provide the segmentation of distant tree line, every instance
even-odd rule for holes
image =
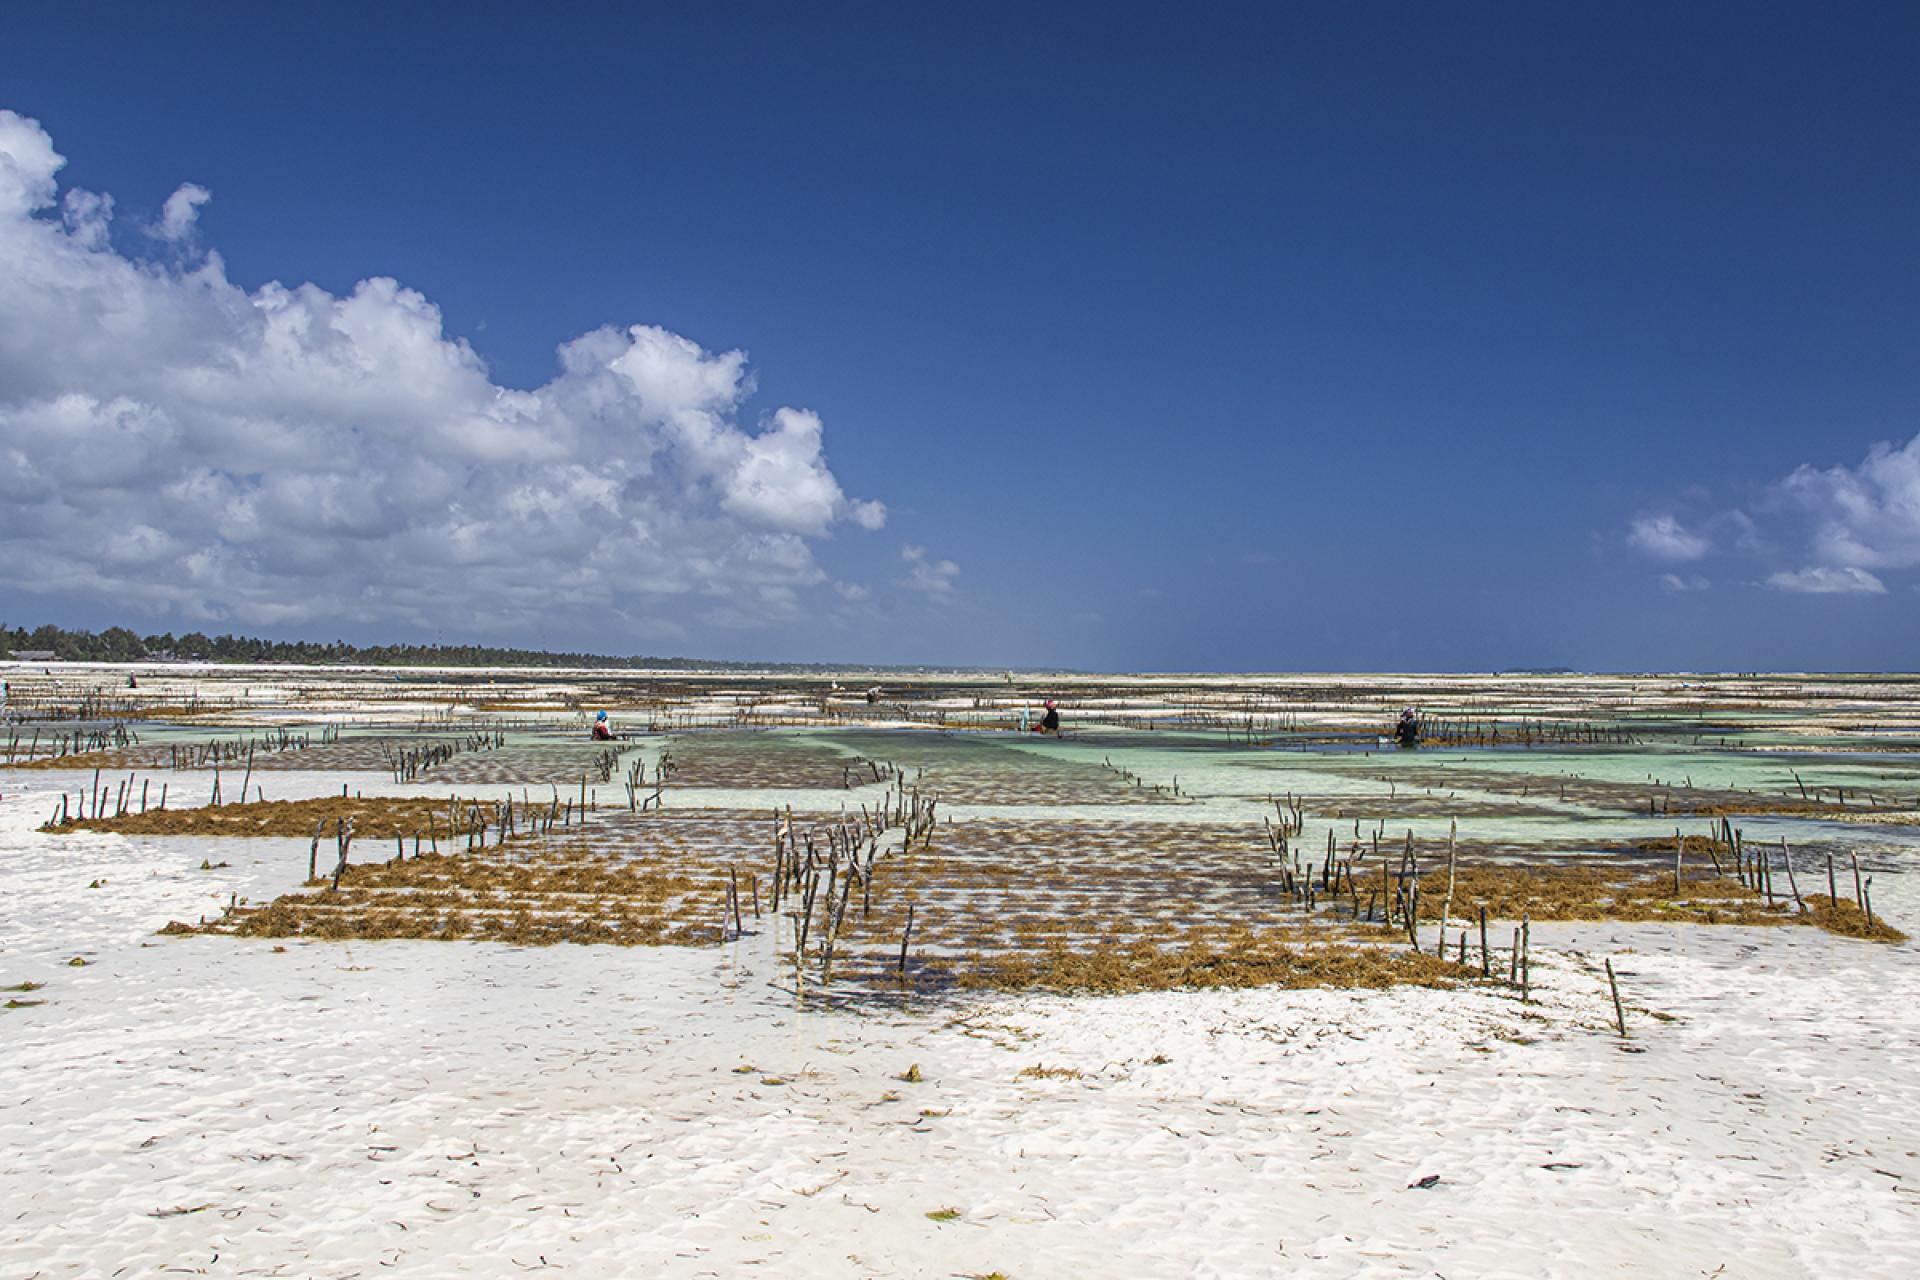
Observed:
[[[99,633],[43,625],[31,630],[0,625],[0,659],[25,651],[49,652],[64,661],[121,662],[170,659],[237,663],[346,664],[394,666],[519,666],[528,667],[690,669],[761,669],[770,664],[707,661],[683,658],[626,657],[472,645],[418,645],[392,644],[363,647],[344,642],[278,641],[226,634],[210,637],[201,633],[140,635],[124,627],[111,627]]]

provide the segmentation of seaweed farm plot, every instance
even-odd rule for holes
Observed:
[[[296,752],[324,750],[339,743],[339,730],[330,724],[298,731],[280,728],[230,738],[197,736],[166,742],[142,742],[139,727],[118,721],[110,727],[82,733],[43,735],[37,730],[24,739],[16,729],[0,752],[0,767],[48,770],[151,768],[190,769],[259,762],[261,768],[276,767],[268,762],[285,760]],[[303,767],[318,768],[326,765],[310,763]],[[314,755],[309,761],[325,759]]]
[[[364,837],[405,838],[430,841],[437,852],[439,836],[453,837],[464,814],[473,808],[471,802],[420,797],[366,797],[329,796],[292,801],[276,801],[166,809],[155,807],[48,823],[42,830],[59,833],[87,830],[136,835],[232,836],[237,837],[310,836],[328,825],[349,827]]]
[[[893,770],[810,739],[760,731],[675,734],[669,741],[670,781],[672,786],[736,790],[843,789],[891,779]]]
[[[485,785],[577,785],[584,776],[601,783],[609,781],[619,752],[603,744],[579,741],[510,742],[502,732],[488,731],[460,733],[425,732],[352,736],[283,749],[259,745],[251,738],[228,742],[150,745],[41,763],[39,767],[131,769],[209,769],[238,773],[309,772],[385,774],[395,781]]]
[[[791,955],[797,976],[817,965],[820,980],[924,988],[1047,988],[1098,991],[1261,985],[1284,986],[1434,984],[1474,975],[1435,956],[1376,943],[1345,927],[1352,919],[1323,912],[1301,881],[1279,871],[1260,827],[1188,823],[1129,824],[1109,821],[975,819],[937,828],[909,828],[895,849],[882,853],[877,838],[862,847],[857,834],[844,859],[789,831],[786,854],[775,853],[780,917],[792,923]]]
[[[101,724],[68,726],[57,724],[31,726],[24,734],[20,726],[9,727],[5,743],[0,743],[0,768],[31,768],[93,767],[72,762],[84,757],[104,761],[118,761],[138,747],[139,733],[122,720]]]
[[[975,736],[957,736],[921,730],[784,733],[764,730],[718,730],[672,734],[667,740],[668,786],[675,788],[730,790],[843,790],[903,781],[955,805],[1053,806],[1176,803],[1179,799],[1167,786],[1151,784],[1118,767]]]
[[[584,741],[566,742],[510,742],[478,753],[466,752],[424,767],[418,775],[419,781],[457,785],[579,786],[583,779],[596,785],[612,782],[620,753],[616,746]]]
[[[545,946],[561,942],[637,944],[695,944],[719,940],[721,930],[704,881],[656,867],[560,849],[531,852],[512,844],[474,855],[430,855],[349,868],[338,884],[281,897],[260,908],[241,908],[202,930],[251,937],[478,940]],[[169,932],[193,931],[191,926],[169,926]]]
[[[1008,806],[1053,806],[1179,803],[1167,784],[1152,785],[1121,767],[1092,760],[1064,757],[1036,747],[1016,746],[984,738],[913,733],[856,732],[832,735],[834,739],[865,756],[891,762],[924,791],[935,792],[949,805]]]
[[[1324,849],[1302,844],[1304,813],[1280,806],[1278,823],[972,818],[882,835],[860,831],[823,849],[794,830],[781,830],[771,871],[794,931],[790,951],[797,974],[816,965],[820,977],[933,985],[1109,991],[1240,985],[1365,985],[1506,975],[1526,991],[1529,920],[1652,921],[1682,925],[1808,925],[1855,937],[1898,943],[1905,936],[1873,915],[1869,897],[1840,899],[1828,859],[1829,894],[1801,893],[1789,851],[1750,847],[1728,822],[1720,835],[1578,850],[1542,863],[1537,848],[1463,855],[1459,840],[1381,846],[1379,830],[1344,845],[1329,828]],[[1503,963],[1495,965],[1489,920],[1517,923]],[[1478,925],[1477,950],[1468,948],[1467,925]]]
[[[981,820],[936,828],[934,803],[900,789],[882,813],[845,817],[694,810],[594,814],[585,824],[556,827],[557,811],[481,818],[479,839],[378,862],[323,867],[307,884],[262,906],[236,903],[216,920],[168,925],[168,932],[279,938],[481,940],[526,944],[701,945],[739,937],[791,962],[773,970],[807,986],[841,985],[848,992],[1032,986],[1111,991],[1181,987],[1435,984],[1477,976],[1468,969],[1362,930],[1278,872],[1260,830],[1204,824]],[[428,822],[449,809],[418,802]]]
[[[1773,793],[1729,787],[1695,786],[1690,776],[1671,780],[1649,776],[1644,782],[1580,775],[1488,770],[1457,763],[1450,766],[1423,766],[1400,772],[1398,780],[1431,796],[1444,788],[1450,796],[1466,790],[1496,798],[1504,814],[1517,813],[1512,801],[1547,800],[1597,811],[1654,816],[1718,816],[1748,814],[1785,814],[1844,819],[1858,813],[1871,813],[1887,805],[1884,797],[1876,792],[1832,787]]]
[[[191,735],[164,742],[140,742],[137,730],[124,731],[120,744],[67,753],[55,742],[47,754],[33,754],[31,743],[14,759],[0,753],[0,767],[42,770],[199,770],[256,773],[283,772],[362,772],[391,774],[398,781],[412,781],[428,768],[453,759],[457,754],[489,750],[502,744],[504,736],[492,730],[456,733],[358,734],[346,737],[336,726],[327,725],[311,730],[267,729],[232,737]]]
[[[1743,862],[1731,870],[1705,864],[1706,841],[1690,836],[1683,844],[1696,855],[1696,865],[1675,870],[1669,841],[1623,851],[1618,856],[1549,865],[1492,863],[1426,871],[1411,897],[1416,921],[1438,926],[1449,902],[1460,910],[1449,917],[1469,934],[1474,918],[1510,921],[1610,921],[1713,925],[1806,925],[1850,937],[1901,943],[1907,936],[1872,913],[1870,898],[1848,899],[1831,886],[1829,894],[1800,893],[1797,885],[1777,884],[1773,862]]]
[[[168,926],[169,933],[203,932],[273,938],[481,940],[540,946],[565,942],[625,945],[701,945],[741,931],[744,915],[758,906],[757,887],[750,888],[752,908],[733,895],[739,879],[728,872],[751,844],[766,844],[771,819],[721,811],[598,816],[587,826],[565,824],[564,811],[537,808],[514,817],[507,807],[459,807],[468,837],[462,850],[450,839],[447,851],[344,865],[265,905],[236,905],[216,921]],[[449,806],[436,806],[444,820]]]
[[[1302,916],[1283,893],[1260,829],[1184,823],[1129,824],[1092,820],[1034,821],[976,819],[944,826],[928,844],[886,857],[875,875],[872,916],[862,915],[876,933],[898,935],[907,902],[921,904],[919,929],[924,946],[950,952],[999,950],[1087,942],[1165,941],[1230,924],[1242,927],[1298,927]]]
[[[1327,815],[1311,797],[1191,801],[1119,764],[963,739],[861,734],[854,741],[905,761],[883,765],[804,738],[746,731],[676,737],[660,749],[647,795],[646,752],[636,753],[627,809],[590,809],[586,793],[493,802],[498,816],[471,802],[416,801],[432,849],[397,847],[390,862],[341,866],[264,907],[239,905],[206,929],[249,936],[481,939],[527,943],[697,944],[736,939],[798,985],[872,991],[1026,988],[1099,991],[1258,985],[1386,985],[1508,978],[1527,989],[1526,922],[1600,920],[1702,925],[1812,925],[1856,937],[1897,942],[1903,935],[1873,915],[1866,878],[1855,902],[1841,899],[1829,858],[1827,895],[1800,890],[1789,853],[1749,846],[1731,821],[1674,840],[1599,844],[1578,834],[1593,820],[1560,806],[1522,834],[1415,838],[1411,820],[1430,816],[1429,796],[1386,777],[1384,794],[1326,796]],[[811,781],[811,805],[857,781],[863,794],[837,814],[662,805],[660,786],[688,775],[747,787]],[[314,816],[297,803],[95,818],[83,825],[132,833],[301,833]],[[424,770],[503,762],[506,781],[531,758],[613,772],[618,755],[579,744],[525,744],[448,757]],[[1530,782],[1421,765],[1417,780],[1478,784],[1477,805]],[[995,797],[953,818],[942,780],[974,798]],[[1519,923],[1510,945],[1488,935],[1489,919]],[[1160,807],[1115,811],[1118,795],[1138,795]],[[1044,795],[1068,811],[1024,816]],[[1536,809],[1524,802],[1496,814],[1529,818]],[[1183,765],[1208,778],[1199,752]],[[1347,818],[1355,807],[1388,817]],[[1387,834],[1405,818],[1403,841]]]
[[[1450,771],[1430,770],[1424,776],[1402,771],[1391,774],[1364,774],[1351,770],[1337,772],[1318,763],[1292,762],[1284,781],[1307,789],[1285,794],[1288,801],[1321,818],[1338,823],[1361,821],[1371,828],[1385,812],[1398,822],[1420,819],[1529,818],[1562,818],[1568,813],[1565,804],[1557,802],[1552,788],[1543,785],[1529,790],[1521,780],[1497,775],[1491,783]],[[1226,759],[1221,770],[1230,789],[1219,793],[1246,798],[1276,795],[1256,788],[1271,787],[1270,759]]]

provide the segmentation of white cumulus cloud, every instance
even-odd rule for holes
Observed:
[[[1904,443],[1882,442],[1871,446],[1857,465],[1803,466],[1759,490],[1746,508],[1706,512],[1690,526],[1669,515],[1644,515],[1631,522],[1626,542],[1648,556],[1678,564],[1715,558],[1740,557],[1756,563],[1762,583],[1777,590],[1812,595],[1880,595],[1889,591],[1885,575],[1920,568],[1920,435]],[[1658,579],[1665,591],[1702,590],[1707,579],[1669,572]],[[1706,495],[1695,492],[1687,500],[1701,504]]]
[[[0,587],[130,605],[151,616],[325,629],[332,621],[385,622],[493,633],[578,622],[601,631],[622,618],[628,634],[671,633],[693,622],[732,626],[795,616],[810,589],[829,590],[814,547],[837,527],[880,528],[886,507],[847,495],[827,464],[820,417],[792,407],[744,420],[753,385],[743,352],[716,352],[647,324],[597,329],[561,346],[556,376],[533,390],[502,387],[427,298],[389,278],[369,278],[341,296],[308,284],[237,287],[214,252],[177,257],[210,193],[189,183],[169,197],[155,234],[175,245],[173,261],[149,263],[111,247],[111,197],[56,186],[63,159],[37,122],[0,110]],[[943,584],[959,570],[946,561],[915,564],[914,577]]]
[[[1660,574],[1658,581],[1663,591],[1671,593],[1688,593],[1709,590],[1712,582],[1702,575],[1683,575],[1672,573]]]
[[[1766,578],[1767,585],[1776,589],[1793,592],[1815,594],[1886,594],[1884,582],[1871,572],[1855,567],[1810,566],[1799,570],[1775,572]]]
[[[199,207],[211,199],[211,194],[206,188],[188,182],[175,190],[164,203],[160,222],[153,230],[156,237],[174,243],[184,242],[191,236],[197,220]]]
[[[924,593],[936,600],[949,599],[954,589],[954,580],[960,573],[959,566],[951,560],[931,558],[922,546],[907,545],[902,548],[902,558],[910,567],[904,585]]]
[[[1860,465],[1825,468],[1802,466],[1780,483],[1778,495],[1812,522],[1811,549],[1814,558],[1826,564],[1874,569],[1899,569],[1920,566],[1920,435],[1902,445],[1883,442],[1872,447]]]
[[[1682,562],[1700,559],[1712,546],[1705,536],[1689,530],[1673,516],[1662,514],[1637,517],[1630,525],[1627,540],[1630,545],[1654,558]]]

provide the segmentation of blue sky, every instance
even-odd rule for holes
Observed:
[[[1370,8],[334,6],[299,16],[279,7],[8,7],[0,16],[0,103],[47,137],[65,166],[32,169],[14,213],[24,269],[1,285],[0,455],[17,513],[0,531],[0,619],[325,637],[485,640],[620,652],[1149,669],[1912,667],[1920,585],[1920,12],[1908,7],[1375,6]],[[292,368],[257,323],[271,282],[316,286]],[[100,479],[87,464],[133,432],[148,450],[128,475]],[[558,379],[557,347],[605,329],[592,367]],[[392,351],[437,368],[463,339],[476,365],[442,384]],[[110,224],[68,201],[73,189],[113,196]],[[355,292],[368,277],[397,281],[397,299]],[[427,336],[393,324],[438,309]],[[122,308],[113,291],[161,291]]]

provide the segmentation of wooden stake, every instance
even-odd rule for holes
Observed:
[[[339,860],[332,878],[332,889],[337,891],[342,877],[347,867],[350,854],[350,847],[353,833],[351,819],[342,819],[338,832],[339,850]]]
[[[816,874],[807,879],[803,892],[803,907],[796,948],[796,958],[803,957],[810,930],[811,920],[818,883],[818,878]]]
[[[1524,913],[1521,928],[1521,982],[1523,1002],[1530,1002],[1530,917]]]
[[[1605,969],[1609,981],[1619,1034],[1624,1038],[1627,1034],[1623,1008],[1618,989],[1617,982],[1610,958],[1605,960]]]
[[[1801,914],[1806,913],[1807,907],[1797,887],[1797,880],[1786,840],[1782,836],[1781,841],[1782,858],[1787,870],[1790,889]]]

